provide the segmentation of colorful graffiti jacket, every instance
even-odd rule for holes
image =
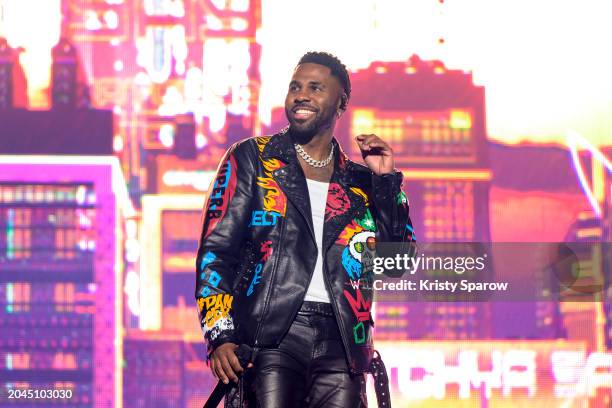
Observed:
[[[200,321],[209,352],[224,342],[245,343],[256,348],[277,346],[292,323],[302,303],[314,270],[318,251],[314,235],[307,183],[297,158],[290,134],[285,131],[272,136],[250,138],[233,145],[222,160],[204,209],[202,230],[196,262],[196,297]],[[331,302],[342,337],[350,369],[356,373],[366,372],[373,354],[371,328],[374,324],[370,311],[373,296],[371,287],[356,288],[356,282],[363,279],[360,260],[367,237],[374,237],[379,242],[411,242],[413,238],[407,198],[401,190],[402,174],[398,173],[376,176],[366,167],[349,161],[334,138],[335,152],[334,170],[330,181],[325,214],[322,251],[325,285],[330,292]]]

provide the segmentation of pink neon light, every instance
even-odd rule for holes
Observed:
[[[574,131],[568,131],[566,138],[566,142],[569,148],[575,170],[581,186],[591,206],[597,217],[601,217],[601,208],[597,200],[593,191],[589,185],[578,155],[578,147],[586,149],[590,152],[593,159],[603,164],[609,172],[612,172],[612,163],[606,158],[604,154],[581,135]]]

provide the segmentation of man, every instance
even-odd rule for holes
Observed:
[[[246,368],[247,389],[257,407],[366,407],[364,373],[368,372],[373,356],[371,329],[373,323],[370,311],[372,299],[371,288],[359,289],[362,269],[359,248],[374,237],[380,242],[410,242],[413,238],[407,203],[401,190],[402,174],[394,170],[393,152],[387,144],[375,135],[358,135],[356,139],[366,166],[349,161],[332,135],[336,122],[346,110],[351,91],[349,77],[345,67],[336,57],[326,53],[312,52],[304,55],[296,67],[287,92],[285,110],[290,126],[272,137],[254,137],[233,145],[222,160],[205,208],[202,232],[197,259],[196,299],[213,375],[224,383],[237,382]],[[247,344],[255,350],[248,367],[242,367],[235,353],[238,344]]]

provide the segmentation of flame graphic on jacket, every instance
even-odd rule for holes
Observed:
[[[284,166],[284,163],[277,159],[263,160],[260,155],[260,159],[263,165],[265,177],[258,177],[257,185],[267,190],[264,200],[264,211],[275,211],[282,215],[280,216],[285,216],[287,200],[277,183],[272,177],[272,171],[280,168]],[[265,137],[260,137],[256,138],[256,143],[260,154],[264,151],[265,145],[269,142],[270,138],[269,136]]]
[[[286,207],[286,197],[279,187],[275,180],[270,177],[258,177],[257,185],[267,190],[266,195],[264,198],[264,207],[263,205],[265,211],[275,211],[279,213],[283,216],[285,215]]]
[[[363,228],[359,225],[354,220],[349,224],[345,226],[345,227],[336,240],[336,244],[347,245],[351,238],[357,233],[363,231]]]
[[[350,190],[354,193],[361,196],[364,200],[365,202],[365,206],[369,206],[369,200],[367,195],[361,188],[357,187],[350,187]]]

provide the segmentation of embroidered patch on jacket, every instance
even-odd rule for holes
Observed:
[[[354,280],[360,278],[362,270],[361,255],[365,250],[367,243],[375,240],[375,233],[371,231],[361,231],[352,235],[342,254],[342,264],[350,279]]]
[[[201,324],[205,338],[211,341],[215,340],[222,331],[234,329],[233,320],[230,314],[233,300],[233,296],[228,294],[216,294],[198,299],[198,307],[201,320]]]
[[[273,171],[285,166],[283,162],[277,159],[272,159],[264,160],[261,156],[266,145],[270,140],[270,136],[265,137],[260,137],[256,138],[256,142],[260,155],[260,160],[264,168],[265,177],[257,177],[257,185],[267,191],[264,197],[264,206],[263,211],[270,213],[274,212],[283,216],[286,214],[287,198],[278,185],[272,176]],[[265,225],[275,225],[273,224],[262,224]],[[253,224],[256,225],[263,225],[261,224]]]
[[[267,191],[264,200],[263,210],[267,212],[275,212],[285,217],[287,200],[285,194],[281,190],[276,181],[271,177],[258,177],[257,185]]]
[[[365,326],[364,322],[371,322],[371,309],[372,299],[365,299],[360,289],[356,288],[354,297],[347,289],[343,293],[353,312],[358,322],[358,323],[353,326],[353,339],[355,344],[363,344],[366,342],[368,335],[368,331]]]
[[[408,199],[406,195],[403,191],[401,191],[397,194],[396,199],[396,203],[399,205],[409,205]]]
[[[337,183],[330,183],[328,191],[327,201],[325,211],[325,221],[328,221],[332,218],[345,213],[349,210],[350,206],[350,201],[347,195],[342,187]]]
[[[253,294],[255,287],[260,283],[262,275],[263,268],[265,263],[271,256],[273,251],[272,244],[272,240],[262,241],[260,248],[261,258],[260,262],[256,265],[254,270],[253,277],[249,285],[247,292],[247,296],[251,296]]]
[[[358,224],[355,220],[352,220],[351,223],[346,225],[343,230],[339,235],[336,241],[336,244],[347,245],[352,236],[357,233],[363,231],[363,227]]]
[[[234,329],[233,320],[226,318],[222,318],[217,321],[215,325],[211,329],[202,328],[204,335],[204,337],[210,341],[214,341],[223,331],[232,330]]]
[[[354,193],[361,196],[363,198],[365,206],[369,206],[369,200],[367,195],[361,188],[357,187],[350,187],[350,190]]]
[[[371,310],[372,299],[367,300],[363,297],[362,293],[359,289],[355,289],[355,298],[348,290],[344,290],[344,295],[348,302],[352,310],[358,321],[366,321],[370,320],[370,316]]]

